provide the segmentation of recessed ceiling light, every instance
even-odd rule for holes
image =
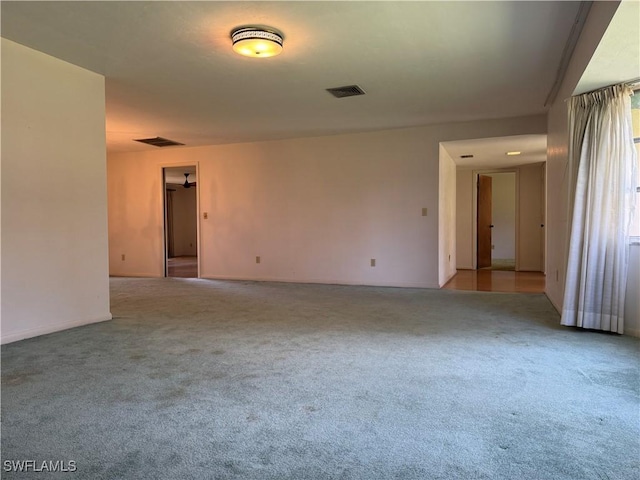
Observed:
[[[506,152],[506,155],[511,156],[519,155],[522,153],[519,151],[509,151],[511,152]]]
[[[231,37],[233,44],[233,50],[240,55],[256,58],[263,58],[275,56],[281,53],[283,49],[283,36],[272,28],[252,27],[245,27],[237,28],[231,32]]]

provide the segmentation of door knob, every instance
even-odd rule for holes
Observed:
[[[494,225],[490,225],[490,228],[494,228]]]

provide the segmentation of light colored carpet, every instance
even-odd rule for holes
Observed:
[[[114,320],[11,344],[2,347],[2,459],[75,460],[77,472],[56,475],[3,473],[3,478],[152,479],[443,479],[638,480],[640,471],[639,344],[637,339],[559,327],[559,317],[544,295],[504,294],[407,289],[172,279],[116,279],[111,279]]]

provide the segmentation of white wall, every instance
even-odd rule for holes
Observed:
[[[628,282],[626,292],[624,322],[624,333],[630,335],[640,337],[640,302],[638,292],[640,292],[640,244],[636,243],[630,246],[629,259]]]
[[[439,200],[439,286],[443,286],[451,278],[456,274],[456,167],[455,163],[444,147],[440,146]]]
[[[106,185],[104,77],[6,40],[1,39],[2,70],[2,145],[2,305],[1,342],[5,343],[89,323],[110,319],[109,304]]]
[[[476,214],[475,202],[476,182],[476,176],[473,170],[469,169],[457,169],[456,176],[456,265],[457,269],[474,269],[476,264],[475,260],[476,244],[475,222]]]
[[[200,260],[202,277],[400,286],[439,287],[439,145],[440,141],[541,133],[546,130],[546,117],[536,116],[313,138],[243,144],[158,150],[110,155],[108,161],[110,271],[112,275],[162,276],[162,166],[184,162],[199,163],[198,182],[200,201]],[[422,217],[422,208],[428,208],[428,216]],[[372,258],[376,259],[376,267],[369,266]],[[261,256],[261,263],[256,265],[255,256]]]
[[[542,230],[540,226],[543,213],[541,209],[544,201],[544,190],[542,180],[542,164],[516,166],[511,170],[515,170],[517,174],[516,200],[515,207],[517,211],[515,233],[515,242],[517,265],[518,270],[537,271],[543,271],[543,251]],[[476,269],[476,216],[477,194],[476,179],[478,173],[493,175],[496,171],[480,171],[458,167],[456,174],[457,178],[457,198],[456,215],[457,235],[456,244],[458,269]],[[501,258],[493,253],[492,258]]]
[[[531,164],[518,167],[518,185],[517,189],[519,198],[518,205],[518,222],[517,269],[521,271],[544,271],[543,261],[544,239],[544,228],[540,226],[544,224],[544,164]]]
[[[494,227],[492,230],[492,243],[494,247],[492,251],[492,259],[515,259],[516,255],[516,181],[516,174],[512,172],[488,174],[492,179],[492,223]]]

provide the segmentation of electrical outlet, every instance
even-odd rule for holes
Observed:
[[[203,214],[203,218],[206,219],[208,219],[208,212],[204,212]]]
[[[261,262],[261,258],[260,256],[256,256],[256,264],[260,264]]]
[[[425,207],[426,208],[422,208],[422,216],[427,216],[427,208]]]
[[[124,261],[125,261],[125,254],[122,254],[121,256],[121,260]]]
[[[371,267],[375,267],[376,265],[376,259],[371,259],[370,263]]]

